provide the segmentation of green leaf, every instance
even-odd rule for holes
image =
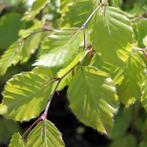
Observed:
[[[7,111],[7,106],[2,104],[0,104],[0,115],[2,115],[6,113]]]
[[[135,100],[141,97],[141,85],[143,81],[144,73],[144,69],[145,65],[143,60],[138,52],[130,47],[130,48],[119,50],[119,56],[124,63],[124,65],[122,69],[123,70],[121,74],[122,77],[120,78],[122,79],[121,84],[118,85],[118,95],[122,103],[128,106],[135,103],[133,102],[137,101]]]
[[[55,67],[64,67],[68,65],[77,55],[80,51],[80,46],[82,42],[83,34],[84,33],[79,30],[73,29],[69,30],[65,30],[57,31],[53,34],[51,35],[50,36],[44,44],[40,54],[42,54],[39,58],[34,65],[38,66]]]
[[[30,20],[34,19],[37,14],[48,4],[49,4],[50,0],[35,0],[30,10],[25,13],[26,14],[23,18],[23,20]]]
[[[20,0],[1,0],[0,3],[10,5],[16,6],[22,1]]]
[[[132,112],[131,114],[131,109],[129,108],[126,109],[118,111],[120,112],[116,115],[115,121],[114,119],[114,124],[112,130],[110,134],[110,138],[115,139],[116,139],[124,135],[125,135],[126,132],[130,125],[131,119],[132,119],[131,116]]]
[[[19,133],[15,133],[12,137],[10,142],[9,147],[25,147],[23,141],[23,140],[20,134]]]
[[[39,33],[32,35],[24,40],[21,40],[21,39],[13,43],[4,53],[1,57],[0,60],[0,75],[1,75],[5,74],[7,70],[10,66],[15,65],[20,62],[25,63],[23,62],[27,62],[30,57],[35,51],[37,49],[42,38],[42,33]]]
[[[38,124],[37,125],[30,133],[28,137],[27,147],[40,147],[38,146],[45,147],[64,147],[64,143],[62,139],[62,136],[58,129],[54,126],[54,124],[47,120],[43,120],[45,121],[42,121]]]
[[[117,7],[121,6],[122,2],[122,0],[113,0],[111,1],[112,5],[112,6]]]
[[[43,37],[43,33],[37,33],[33,35],[32,35],[26,39],[22,48],[21,47],[21,52],[20,56],[22,56],[20,60],[21,60],[22,63],[24,63],[28,61],[28,60],[31,56],[36,50],[39,46],[40,42],[41,42]]]
[[[141,99],[143,106],[147,112],[147,72],[146,74],[145,72],[146,76],[145,74],[144,78],[145,76],[142,89],[142,98]]]
[[[143,40],[143,43],[146,48],[147,46],[147,34]]]
[[[3,92],[3,98],[4,96],[2,103],[3,104],[7,106],[7,113],[4,115],[7,117],[13,119],[17,121],[27,121],[38,116],[45,107],[48,100],[48,98],[52,90],[52,82],[53,74],[49,69],[45,68],[35,68],[33,71],[29,72],[23,72],[19,74],[16,75],[9,80],[5,86],[5,88]]]
[[[19,32],[19,36],[22,38],[26,38],[32,34],[36,34],[36,32],[40,32],[44,30],[42,30],[44,25],[44,21],[38,20],[33,20],[33,24],[28,28],[26,29],[21,29]]]
[[[71,0],[73,1],[68,1],[66,5],[64,3],[64,6],[61,11],[61,26],[66,27],[66,28],[70,26],[75,27],[80,27],[88,17],[91,13],[93,9],[93,6],[92,1],[88,0],[73,0],[75,1]]]
[[[141,21],[139,21],[136,25],[136,34],[139,46],[142,47],[144,46],[142,41],[145,37],[147,34],[147,28],[146,30],[147,26],[146,28],[147,24],[147,19],[141,19]]]
[[[21,17],[21,15],[17,13],[10,13],[6,14],[0,18],[0,36],[1,34],[0,41],[0,49],[4,49],[6,48],[12,43],[17,40],[18,36],[18,32],[20,28],[21,28],[23,23],[20,21]]]
[[[103,60],[111,63],[112,64],[119,64],[119,59],[118,61],[117,53],[118,49],[120,49],[127,46],[127,44],[132,42],[133,38],[133,30],[130,22],[122,11],[116,8],[111,7],[107,7],[106,6],[105,11],[103,11],[100,9],[96,14],[91,23],[92,23],[92,31],[91,38],[93,47],[96,51],[96,52],[101,54]]]
[[[110,146],[111,147],[119,147],[117,146],[122,147],[137,147],[137,143],[135,138],[133,137],[135,136],[130,135],[126,135],[122,137],[118,139],[117,139],[113,142],[112,143]]]
[[[111,74],[117,69],[115,68],[119,68],[118,67],[112,64],[111,63],[110,61],[109,63],[104,61],[102,58],[102,56],[96,53],[95,53],[91,61],[90,65],[91,65],[99,69],[100,70],[108,72],[110,74]]]
[[[5,143],[6,143],[15,132],[19,131],[19,127],[17,123],[11,120],[3,119],[5,118],[0,118],[0,144]]]
[[[115,87],[112,82],[107,73],[101,71],[91,67],[79,67],[78,71],[75,74],[70,84],[69,83],[68,96],[69,100],[71,109],[80,121],[89,126],[90,126],[103,133],[109,133],[111,128],[112,128],[113,122],[113,116],[117,111],[118,104],[117,101],[117,97],[115,93]]]
[[[83,52],[79,53],[76,57],[69,65],[62,69],[57,73],[57,77],[60,78],[61,78],[78,64],[81,58],[84,56],[85,52],[84,50]],[[71,72],[66,76],[62,79],[57,89],[58,89],[58,91],[62,90],[65,86],[68,86],[73,76],[74,71],[72,72]]]

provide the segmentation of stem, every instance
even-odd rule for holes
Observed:
[[[85,28],[87,24],[96,12],[100,7],[99,4],[93,11],[90,15],[85,22],[81,27],[81,28]]]
[[[21,39],[24,40],[25,40],[35,34],[43,32],[52,32],[53,30],[52,29],[42,28],[41,29],[35,30],[35,31],[31,33],[27,36]]]
[[[47,115],[48,115],[48,111],[52,100],[53,99],[53,95],[54,96],[59,84],[60,84],[61,80],[60,78],[57,82],[57,83],[53,91],[49,97],[49,100],[47,104],[44,112],[41,116],[40,118],[43,120],[46,119]]]
[[[76,66],[80,64],[85,57],[91,50],[87,50],[84,55],[79,61],[80,62],[78,62],[68,71],[60,78],[56,79],[57,81],[57,83],[53,91],[49,97],[48,100],[49,98],[49,100],[46,106],[45,110],[41,116],[40,117],[41,120],[45,120],[47,118],[49,107],[50,109],[50,105],[53,98],[60,83],[69,73],[73,71]]]
[[[25,138],[25,137],[32,128],[41,120],[40,117],[27,129],[23,134],[22,137]]]
[[[85,29],[83,29],[84,40],[84,44],[83,49],[86,50],[87,40],[86,36]]]

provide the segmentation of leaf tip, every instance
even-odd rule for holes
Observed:
[[[3,104],[0,104],[0,115],[2,115],[6,113],[7,111],[7,106]]]

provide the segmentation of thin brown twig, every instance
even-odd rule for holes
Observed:
[[[37,123],[41,121],[40,117],[34,122],[33,123],[23,134],[22,137],[25,138],[28,133],[29,131],[30,133],[30,131]]]

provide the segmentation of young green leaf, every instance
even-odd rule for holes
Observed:
[[[52,90],[52,86],[53,74],[49,69],[45,68],[37,68],[30,72],[26,72],[18,74],[11,78],[7,83],[3,92],[3,98],[4,96],[2,103],[3,104],[7,106],[7,111],[5,114],[6,117],[13,119],[17,121],[27,121],[38,116],[45,107],[46,104],[48,100],[48,98]]]
[[[108,76],[110,76],[106,73],[91,67],[79,67],[78,71],[75,74],[70,84],[69,83],[68,95],[70,106],[72,110],[80,121],[87,125],[92,127],[103,133],[108,133],[112,127],[113,123],[113,116],[117,111],[118,104],[117,102],[117,98],[116,94],[115,87]]]
[[[144,70],[145,64],[143,60],[140,56],[138,52],[137,52],[131,48],[127,48],[125,51],[125,49],[119,50],[119,56],[124,63],[122,75],[122,80],[121,84],[118,85],[118,95],[122,103],[128,106],[134,103],[136,100],[137,99],[141,97],[141,85],[143,81],[144,74]]]
[[[26,62],[30,58],[31,54],[33,54],[38,47],[40,42],[42,38],[42,33],[38,33],[36,34],[31,36],[24,40],[19,40],[12,44],[4,53],[1,57],[0,60],[0,75],[1,75],[5,74],[7,70],[10,66],[15,65],[19,62],[21,61],[22,63]]]
[[[92,11],[93,10],[93,6],[92,1],[88,0],[71,0],[73,1],[68,1],[68,4],[64,5],[64,7],[62,7],[61,12],[62,16],[61,17],[61,26],[65,27],[69,26],[74,27],[80,27],[88,17]]]
[[[36,127],[32,130],[28,136],[27,147],[37,147],[41,146],[42,147],[64,147],[64,143],[62,139],[62,136],[58,129],[54,126],[54,124],[47,120],[45,120],[40,122],[39,122]]]
[[[25,147],[23,141],[23,140],[20,134],[19,133],[15,133],[12,137],[10,142],[9,147]]]
[[[133,30],[131,24],[129,20],[122,11],[116,8],[110,7],[106,7],[105,10],[101,10],[101,9],[97,12],[95,16],[91,22],[92,24],[92,31],[91,38],[93,47],[96,51],[97,53],[101,53],[102,57],[103,60],[112,63],[110,64],[115,64],[117,65],[119,63],[117,55],[117,50],[127,46],[127,44],[132,42],[133,38]]]
[[[74,29],[70,29],[72,30],[67,30],[57,31],[52,34],[51,35],[44,44],[40,54],[42,54],[39,58],[34,65],[38,66],[53,67],[64,67],[66,66],[76,57],[80,50],[80,46],[82,42],[83,36],[83,32],[80,30]]]

